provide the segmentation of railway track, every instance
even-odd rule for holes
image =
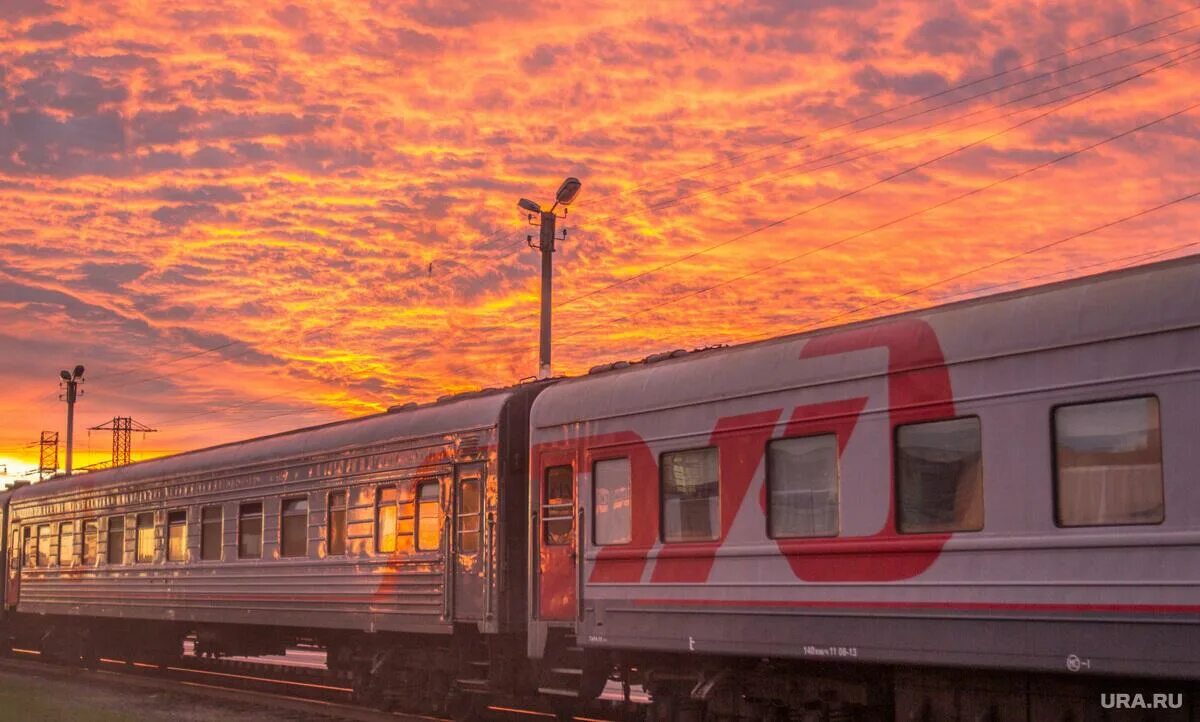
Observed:
[[[162,666],[135,661],[101,658],[96,669],[85,669],[40,659],[41,653],[32,650],[14,649],[12,656],[0,658],[0,671],[71,681],[89,680],[105,684],[118,684],[194,694],[222,701],[267,706],[274,709],[362,722],[452,722],[449,718],[418,713],[381,711],[353,703],[353,692],[347,679],[313,665],[252,662],[241,659],[217,660],[185,656],[176,664]],[[553,719],[553,715],[542,711],[496,705],[488,709],[491,722],[515,722],[519,720]],[[577,722],[617,722],[613,720],[589,717],[576,717]]]

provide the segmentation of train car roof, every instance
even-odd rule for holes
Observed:
[[[921,320],[933,326],[948,362],[963,358],[1078,343],[1116,336],[1151,332],[1200,323],[1200,256],[1192,256],[997,294],[743,344],[656,354],[635,362],[621,362],[594,367],[588,375],[567,379],[550,387],[535,400],[530,421],[537,428],[547,428],[584,420],[624,416],[647,410],[771,391],[758,372],[736,373],[736,369],[764,369],[796,361],[799,347],[813,338],[850,332],[877,333],[904,320]],[[838,377],[839,370],[826,365],[811,382]]]
[[[405,438],[420,438],[492,426],[498,422],[503,405],[521,387],[511,387],[504,389],[492,389],[441,398],[432,404],[396,406],[382,413],[321,424],[134,463],[111,469],[54,478],[14,490],[14,502],[77,491],[103,488],[179,475],[209,472],[304,456]]]

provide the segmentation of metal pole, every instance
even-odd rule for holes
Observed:
[[[551,377],[551,313],[552,289],[552,253],[554,252],[556,215],[553,210],[542,212],[540,228],[541,272],[540,354],[538,379],[546,379]]]
[[[66,380],[67,391],[66,395],[67,407],[66,456],[65,466],[66,474],[71,475],[73,464],[73,428],[74,406],[77,395],[77,379]]]

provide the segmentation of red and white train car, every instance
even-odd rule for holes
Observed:
[[[882,693],[895,700],[895,719],[1064,719],[1071,685],[1030,686],[1048,674],[1200,680],[1200,338],[1200,262],[1187,259],[730,348],[669,355],[611,367],[552,385],[535,400],[531,413],[531,655],[582,658],[581,696],[590,696],[610,662],[638,678],[658,697],[666,720],[688,706],[725,719],[765,719],[796,703],[865,708]],[[954,676],[965,668],[1010,671],[995,678]]]

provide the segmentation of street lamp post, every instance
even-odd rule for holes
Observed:
[[[66,400],[67,408],[66,455],[65,468],[66,474],[70,475],[73,467],[73,437],[74,407],[78,394],[78,384],[83,381],[84,365],[76,365],[72,371],[61,370],[60,377],[65,385],[65,394],[59,398]]]
[[[563,215],[566,216],[567,208],[577,196],[582,183],[576,178],[567,177],[560,186],[556,194],[554,203],[549,210],[543,210],[538,203],[524,198],[519,201],[518,207],[527,212],[528,221],[532,224],[540,226],[539,243],[534,246],[531,235],[528,240],[529,245],[541,252],[541,286],[540,309],[539,362],[538,379],[550,378],[552,374],[551,357],[553,254],[555,250],[557,216],[555,211],[559,205],[564,207]],[[533,219],[535,215],[539,218],[535,223]],[[564,240],[566,232],[564,228],[563,235]]]

